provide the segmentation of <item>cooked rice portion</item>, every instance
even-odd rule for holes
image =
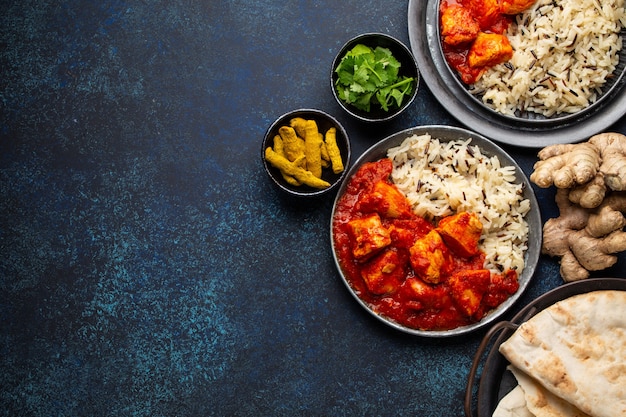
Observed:
[[[470,93],[481,96],[484,103],[501,114],[514,115],[516,110],[534,112],[549,117],[556,114],[577,112],[589,106],[597,100],[608,77],[612,76],[619,62],[619,52],[622,47],[621,29],[626,27],[626,14],[623,0],[538,0],[532,8],[516,16],[516,20],[509,28],[507,34],[514,51],[512,60],[486,70],[478,82],[471,86]]]
[[[471,139],[446,142],[441,142],[427,134],[410,136],[399,146],[389,149],[387,155],[393,162],[392,180],[409,200],[415,213],[436,223],[441,217],[464,211],[476,212],[484,225],[479,247],[486,253],[485,267],[497,273],[507,269],[516,269],[520,274],[524,266],[524,254],[527,248],[528,234],[528,225],[524,217],[530,211],[530,201],[523,198],[523,185],[516,181],[514,166],[502,166],[498,157],[484,155],[477,145],[471,145]]]

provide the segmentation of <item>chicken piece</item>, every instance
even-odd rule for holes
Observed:
[[[379,215],[375,213],[370,216],[351,220],[348,224],[352,237],[355,243],[352,249],[352,253],[357,260],[363,260],[384,248],[391,243],[391,239],[389,231],[383,225]]]
[[[457,4],[448,5],[447,3],[442,3],[441,20],[441,33],[444,42],[450,45],[458,45],[464,43],[468,43],[474,40],[480,31],[479,25],[467,8]]]
[[[468,63],[471,68],[490,67],[507,61],[511,59],[513,55],[513,49],[506,35],[481,32],[472,45],[468,54]]]
[[[498,20],[500,16],[500,9],[499,0],[462,0],[462,4],[469,9],[471,13],[477,21],[482,31],[489,30]]]
[[[444,308],[449,302],[449,295],[444,286],[433,286],[429,285],[419,278],[415,277],[407,278],[401,290],[402,292],[402,298],[408,300],[406,306],[414,310],[437,309]]]
[[[475,317],[476,313],[480,310],[482,300],[487,290],[490,283],[490,271],[484,270],[464,270],[456,273],[449,279],[448,283],[450,287],[450,293],[457,306],[469,317]]]
[[[533,6],[536,0],[500,0],[500,13],[505,14],[512,15],[520,13],[528,9]]]
[[[441,219],[438,225],[437,230],[448,247],[456,254],[462,257],[468,258],[479,253],[478,243],[482,233],[483,226],[476,213],[462,212],[457,214]]]
[[[406,274],[405,273],[404,263],[396,250],[389,249],[371,259],[362,269],[361,274],[369,291],[373,294],[380,295],[388,294],[396,292],[402,283]]]
[[[432,284],[437,284],[453,269],[453,260],[449,250],[439,234],[436,230],[432,230],[423,237],[417,240],[409,250],[410,254],[410,262],[416,274],[425,281]]]
[[[404,195],[393,185],[385,181],[379,181],[374,184],[372,191],[362,196],[358,206],[358,209],[364,212],[378,212],[382,217],[391,218],[407,218],[413,216],[410,204]]]

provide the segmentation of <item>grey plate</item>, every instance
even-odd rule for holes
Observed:
[[[465,129],[448,126],[420,126],[401,131],[390,136],[377,143],[364,152],[352,166],[337,193],[332,211],[330,229],[332,250],[336,265],[342,280],[355,299],[371,314],[382,322],[396,329],[413,335],[440,338],[462,335],[476,330],[486,326],[493,322],[513,306],[526,289],[534,274],[539,258],[542,241],[542,223],[539,207],[534,192],[528,179],[518,165],[506,152],[493,142],[481,135]],[[415,134],[419,135],[427,133],[443,142],[472,138],[472,144],[479,146],[484,153],[490,156],[495,155],[500,159],[502,166],[514,166],[516,173],[516,181],[524,184],[524,198],[530,201],[531,209],[525,218],[529,226],[528,249],[525,255],[525,267],[519,277],[519,288],[517,292],[477,323],[443,331],[427,331],[408,328],[374,312],[367,303],[360,299],[348,282],[342,271],[337,258],[332,231],[332,221],[339,198],[344,194],[349,180],[364,163],[378,160],[385,157],[388,149],[399,145],[404,139]]]
[[[438,9],[440,0],[409,0],[408,13],[408,29],[411,48],[420,70],[421,78],[436,98],[455,118],[468,127],[498,142],[522,147],[537,148],[558,143],[572,143],[582,141],[602,131],[620,119],[626,112],[626,96],[624,86],[626,79],[622,75],[607,97],[591,110],[569,117],[537,121],[523,118],[513,118],[500,115],[480,103],[460,85],[450,70],[441,51],[438,34]]]

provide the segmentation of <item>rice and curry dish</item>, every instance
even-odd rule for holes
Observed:
[[[532,112],[547,117],[578,112],[590,106],[600,98],[607,83],[614,76],[619,64],[626,21],[624,0],[515,0],[501,3],[496,0],[442,0],[440,11],[441,44],[446,60],[468,87],[469,92],[481,100],[483,104],[501,114],[513,116],[522,112]],[[509,3],[517,3],[520,7],[505,9]]]
[[[376,313],[407,328],[431,331],[449,330],[478,322],[518,291],[520,275],[524,267],[524,254],[527,249],[529,227],[524,217],[531,210],[529,201],[523,198],[523,186],[515,180],[514,167],[502,166],[497,157],[484,155],[479,147],[471,144],[471,139],[445,142],[425,134],[409,136],[399,145],[388,150],[386,158],[363,164],[348,181],[345,193],[338,198],[332,222],[333,241],[337,259],[345,278],[356,295]]]

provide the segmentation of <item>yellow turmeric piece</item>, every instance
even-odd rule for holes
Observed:
[[[305,137],[305,133],[306,119],[299,117],[295,117],[290,120],[290,127],[292,127],[296,132],[296,133],[299,137],[303,138]]]
[[[327,168],[331,167],[330,157],[329,156],[327,146],[324,140],[324,135],[321,133],[319,133],[322,142],[321,145],[321,163],[323,168]]]
[[[301,117],[297,117],[290,120],[290,125],[295,131],[298,137],[305,138],[306,134],[306,126],[307,120]],[[322,138],[321,152],[322,160],[322,168],[330,168],[330,160],[326,146],[323,140],[324,135],[320,131],[319,134]]]
[[[283,143],[284,154],[287,159],[292,162],[304,155],[304,141],[297,136],[296,131],[292,127],[288,126],[281,126],[279,129],[279,134],[282,139]]]
[[[318,189],[323,189],[329,187],[331,184],[315,176],[309,171],[297,165],[298,161],[290,161],[277,153],[269,146],[265,151],[265,157],[268,162],[282,172],[294,178],[301,183]]]
[[[284,151],[284,146],[283,141],[280,135],[275,135],[273,143],[273,150],[279,155],[286,158]],[[299,186],[302,184],[292,176],[285,173],[285,172],[281,171],[282,176],[288,184],[295,186]]]
[[[317,123],[313,120],[307,120],[305,126],[305,138],[304,136],[305,146],[304,152],[306,159],[306,167],[316,178],[321,178],[322,174],[321,151],[321,146],[323,142],[318,131]]]
[[[326,132],[325,139],[325,143],[328,154],[331,164],[332,169],[335,174],[341,173],[344,169],[344,167],[339,148],[338,147],[336,139],[336,128],[332,127]]]
[[[285,157],[284,150],[284,146],[283,141],[280,135],[275,135],[273,141],[273,150],[277,153],[284,157]]]

